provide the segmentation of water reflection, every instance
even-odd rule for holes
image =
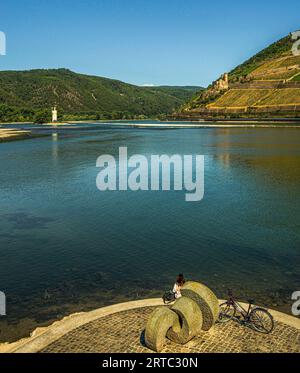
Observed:
[[[52,133],[52,157],[54,165],[58,164],[57,163],[58,155],[58,133]]]
[[[300,179],[300,154],[299,131],[296,129],[269,129],[265,130],[261,129],[235,129],[233,130],[225,129],[216,131],[216,140],[210,145],[216,148],[215,157],[223,166],[227,168],[233,163],[232,167],[240,166],[255,169],[258,177],[266,178],[268,182],[283,183],[281,184],[292,183],[297,184]]]

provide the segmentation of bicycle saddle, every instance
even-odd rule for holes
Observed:
[[[248,302],[250,304],[254,304],[255,302],[255,300],[251,299],[249,299]]]

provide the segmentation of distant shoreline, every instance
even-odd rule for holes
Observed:
[[[192,122],[184,124],[174,123],[161,123],[157,124],[145,123],[124,123],[118,122],[120,123],[110,123],[114,126],[126,126],[136,128],[157,128],[155,129],[164,128],[183,128],[181,129],[188,128],[300,128],[300,124],[289,124],[273,122],[274,123],[258,123],[254,122],[236,123],[228,122],[228,124],[213,122],[215,123],[201,122]]]
[[[219,118],[213,119],[198,119],[193,120],[183,119],[172,119],[161,121],[158,119],[153,119],[145,119],[137,120],[139,119],[125,120],[80,120],[66,121],[54,123],[50,122],[46,123],[39,123],[39,124],[32,122],[0,122],[0,126],[13,125],[19,125],[54,126],[58,126],[76,124],[108,124],[149,125],[171,125],[175,124],[182,125],[182,123],[186,123],[187,125],[210,126],[226,126],[228,122],[228,124],[236,125],[240,126],[245,125],[262,125],[266,126],[275,124],[280,125],[292,124],[294,126],[300,126],[300,118],[248,118],[226,119]],[[142,122],[157,121],[157,123],[144,123]],[[139,122],[141,123],[135,123],[135,121]]]
[[[21,130],[13,128],[0,128],[0,143],[14,141],[38,138],[46,136],[47,135],[41,134],[33,134],[32,131],[28,130]]]
[[[210,129],[255,128],[300,128],[300,120],[295,120],[274,118],[271,120],[264,120],[250,119],[238,120],[192,121],[159,121],[152,123],[147,123],[151,120],[129,121],[123,121],[119,120],[111,121],[72,121],[56,123],[35,124],[28,122],[0,123],[0,143],[4,142],[30,139],[47,136],[44,134],[34,133],[33,134],[34,126],[55,129],[63,128],[64,130],[75,129],[75,124],[84,124],[110,126],[110,129],[122,127],[146,129],[198,129],[203,128]],[[33,128],[20,128],[20,126],[25,126],[26,124],[33,127]],[[14,127],[5,127],[9,125]]]
[[[3,128],[5,129],[0,129],[0,142],[12,141],[14,140],[26,138],[30,137],[32,133],[30,132],[32,131],[13,129],[9,129]]]

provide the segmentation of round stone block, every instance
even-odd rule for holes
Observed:
[[[206,286],[200,283],[190,281],[185,283],[181,290],[182,296],[189,298],[196,302],[200,309],[202,313],[203,322],[202,329],[206,331],[210,329],[214,324],[218,318],[219,310],[219,305],[218,300],[215,294]]]
[[[179,318],[177,314],[168,308],[166,307],[160,307],[155,309],[151,315],[147,323],[145,331],[145,342],[147,347],[157,352],[161,351],[165,343],[168,330],[173,327],[175,330],[179,330],[180,328]]]
[[[201,331],[203,322],[202,313],[199,307],[196,302],[189,298],[183,296],[183,297],[177,299],[175,303],[172,307],[172,311],[176,313],[179,317],[181,327],[178,328],[178,325],[176,325],[169,330],[166,336],[175,343],[184,344],[186,343],[196,336]]]

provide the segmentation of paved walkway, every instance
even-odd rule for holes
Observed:
[[[151,352],[144,346],[143,331],[147,321],[154,307],[146,307],[117,313],[97,320],[82,326],[68,333],[42,350],[41,352],[45,352],[49,353],[56,352],[92,352],[96,353],[103,352],[122,352],[126,353],[135,352]],[[197,337],[184,346],[179,345],[168,341],[163,352],[174,353],[229,352],[300,352],[300,330],[286,325],[277,321],[274,332],[270,335],[263,335],[256,332],[235,322],[231,322],[227,324],[217,324],[208,332],[203,332]]]
[[[44,353],[55,352],[61,353],[68,352],[93,352],[97,353],[106,352],[110,353],[119,352],[151,352],[144,344],[144,329],[151,312],[158,306],[162,306],[162,301],[158,299],[148,299],[144,300],[124,303],[98,309],[87,313],[75,314],[55,323],[47,328],[37,329],[29,339],[25,339],[13,344],[0,345],[0,352],[40,352]],[[275,320],[275,327],[273,332],[269,335],[260,334],[234,321],[224,324],[217,324],[208,332],[203,332],[187,344],[183,346],[167,341],[163,352],[174,353],[232,352],[300,352],[300,319],[271,310]]]

